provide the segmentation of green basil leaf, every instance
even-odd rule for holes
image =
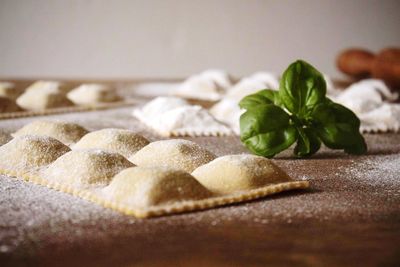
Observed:
[[[297,140],[297,133],[295,127],[290,124],[290,117],[284,110],[279,107],[272,104],[265,105],[260,105],[256,108],[248,109],[245,113],[241,115],[240,120],[241,141],[245,144],[247,148],[256,154],[267,157],[271,157],[291,146]]]
[[[265,90],[258,91],[258,92],[247,96],[242,99],[239,103],[240,108],[244,109],[248,109],[256,107],[260,105],[271,104],[273,104],[277,93],[278,92],[270,89],[263,89]]]
[[[313,131],[312,129],[306,128],[297,128],[298,134],[298,138],[297,143],[294,150],[294,154],[298,157],[305,157],[310,156],[315,153],[320,149],[321,143],[321,142],[318,137]]]
[[[333,102],[325,102],[316,106],[311,115],[315,123],[316,130],[319,137],[326,146],[333,149],[344,149],[346,153],[357,154],[361,154],[367,152],[367,147],[364,139],[359,131],[360,121],[352,111],[341,105]]]
[[[293,114],[297,114],[298,117],[304,117],[307,112],[313,109],[315,105],[319,103],[325,99],[326,89],[326,84],[323,75],[312,66],[304,61],[298,60],[290,65],[283,74],[280,82],[279,97],[284,107]]]

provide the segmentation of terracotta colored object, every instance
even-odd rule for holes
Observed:
[[[356,79],[360,79],[369,77],[378,78],[384,80],[388,85],[394,89],[400,90],[400,48],[387,48],[381,51],[377,54],[373,54],[372,52],[362,49],[357,48],[353,48],[341,52],[337,58],[337,66],[342,72]]]

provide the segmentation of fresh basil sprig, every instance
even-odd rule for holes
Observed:
[[[321,142],[331,149],[343,149],[346,153],[355,154],[363,154],[368,150],[365,141],[359,131],[360,121],[352,111],[343,106],[332,101],[326,97],[326,85],[323,75],[306,61],[298,60],[290,65],[282,75],[279,91],[266,89],[245,97],[240,101],[239,106],[247,111],[240,118],[240,124],[241,140],[252,153],[270,158],[288,148],[296,142],[294,153],[297,157],[307,157],[317,152],[320,148]]]

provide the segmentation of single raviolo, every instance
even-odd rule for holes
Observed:
[[[199,167],[191,173],[201,183],[212,192],[220,194],[226,194],[238,191],[252,189],[272,184],[291,181],[290,177],[270,160],[263,157],[251,155],[243,154],[241,155],[231,155],[220,157],[206,164]]]
[[[232,129],[235,134],[240,134],[240,116],[246,111],[241,109],[240,108],[237,101],[232,99],[226,98],[225,98],[220,101],[211,107],[210,112],[216,119],[226,124]]]
[[[48,90],[30,90],[25,92],[17,98],[17,104],[23,108],[27,110],[38,111],[47,109],[51,108],[66,107],[74,105],[64,94],[50,89]]]
[[[7,143],[8,142],[12,139],[12,136],[10,134],[0,131],[0,146]]]
[[[150,120],[154,120],[166,112],[175,108],[190,105],[187,101],[181,98],[175,97],[157,97],[149,102],[140,109],[135,109],[132,114],[140,120],[143,121]]]
[[[93,149],[87,150],[73,150],[60,157],[47,168],[43,172],[43,176],[48,180],[57,184],[63,184],[81,188],[85,188],[93,186],[103,186],[108,185],[114,175],[126,168],[132,167],[134,165],[121,155],[116,153],[110,153],[105,151]]]
[[[38,93],[41,92],[66,94],[70,89],[70,87],[66,86],[66,84],[56,81],[47,81],[41,80],[35,82],[28,87],[26,88],[25,92],[34,92]]]
[[[85,149],[96,148],[120,154],[127,158],[128,158],[145,146],[149,144],[148,140],[142,136],[129,130],[119,129],[115,129],[112,128],[108,129],[104,129],[86,134],[82,139],[73,146],[73,149]]]
[[[197,105],[192,106],[183,106],[166,112],[154,121],[149,121],[149,126],[157,131],[161,134],[167,136],[197,136],[204,135],[208,136],[217,135],[230,135],[232,132],[228,127],[218,121],[205,109]]]
[[[151,101],[141,108],[133,111],[133,115],[146,125],[156,131],[160,134],[166,136],[179,136],[218,135],[229,135],[232,133],[230,129],[223,124],[214,119],[209,112],[200,106],[196,105],[189,105],[185,100],[174,97],[160,97]]]
[[[361,125],[360,127],[361,131],[366,132],[386,132],[391,131],[396,132],[400,131],[400,104],[395,104],[383,103],[380,107],[373,110],[369,112],[358,115],[361,121]]]
[[[78,105],[88,105],[108,102],[112,102],[117,101],[121,99],[116,93],[114,89],[110,88],[107,86],[99,84],[82,84],[67,94],[67,97],[74,103]]]
[[[6,97],[15,100],[18,96],[22,94],[23,90],[19,88],[16,87],[14,83],[8,82],[0,82],[0,97]]]
[[[174,95],[197,99],[208,100],[212,101],[219,100],[231,86],[231,82],[229,76],[224,72],[220,70],[208,70],[196,75],[194,75],[185,80],[183,83],[170,92]]]
[[[80,139],[89,132],[80,125],[73,123],[57,121],[35,121],[26,125],[12,135],[15,137],[29,134],[38,135],[49,136],[54,138],[58,140],[67,145],[70,145],[77,142]]]
[[[199,166],[207,163],[216,158],[214,154],[195,143],[187,140],[179,139],[173,139],[169,140],[164,140],[153,142],[143,148],[131,157],[128,159],[137,166],[144,167],[160,166],[183,170],[190,173]]]
[[[132,167],[122,171],[114,177],[109,186],[102,190],[105,197],[119,203],[130,206],[144,208],[159,205],[167,204],[179,201],[190,200],[196,200],[206,198],[212,194],[188,173],[183,171],[162,167]]]
[[[0,169],[23,171],[23,172],[32,171],[49,164],[53,162],[62,155],[71,150],[68,147],[59,141],[51,137],[30,135],[23,135],[25,136],[20,136],[13,139],[9,142],[0,147]]]
[[[5,97],[0,97],[0,113],[3,112],[14,112],[21,111],[21,109],[15,102],[15,101],[9,98]]]
[[[276,75],[268,72],[259,72],[247,77],[242,79],[229,90],[225,97],[231,99],[236,100],[238,104],[238,102],[244,97],[248,95],[253,94],[263,89],[267,89],[278,90],[279,86],[279,81]]]
[[[338,95],[336,96],[335,101],[347,107],[357,114],[357,115],[374,110],[375,109],[382,105],[384,101],[393,101],[398,98],[398,94],[390,92],[389,88],[385,85],[383,81],[375,79],[368,79],[352,84],[348,88]]]

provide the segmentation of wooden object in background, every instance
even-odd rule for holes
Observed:
[[[392,89],[400,90],[400,48],[388,48],[384,49],[377,54],[376,55],[371,52],[364,49],[352,48],[353,49],[348,49],[340,53],[337,58],[337,66],[342,72],[356,79],[360,79],[370,77],[381,79],[385,81]]]

